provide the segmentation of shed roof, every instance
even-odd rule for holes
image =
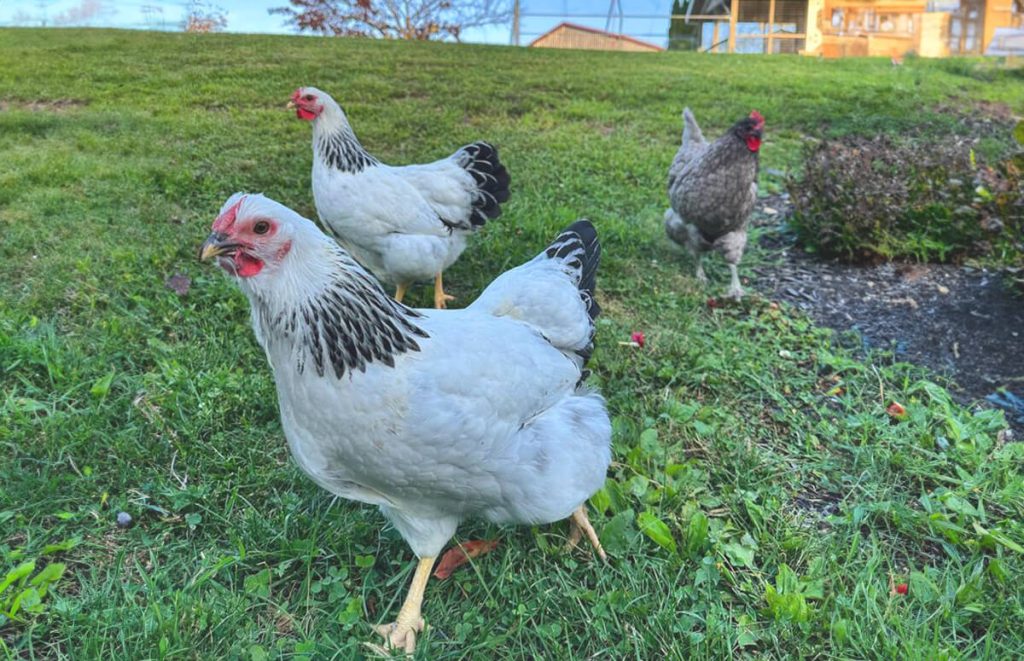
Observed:
[[[563,28],[590,33],[630,42],[654,50],[663,51],[663,47],[622,34],[615,33],[569,22],[561,22],[548,31],[534,39],[529,45],[531,47],[560,29]]]

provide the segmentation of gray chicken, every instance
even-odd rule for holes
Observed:
[[[737,268],[746,244],[748,220],[756,200],[758,163],[764,119],[756,110],[732,126],[722,137],[710,144],[706,141],[690,109],[683,111],[684,127],[681,146],[669,170],[668,190],[671,207],[665,212],[665,229],[669,238],[690,250],[697,262],[696,277],[703,284],[707,282],[702,263],[702,254],[714,249],[722,255],[731,270],[731,283],[727,294],[739,301],[743,294]]]

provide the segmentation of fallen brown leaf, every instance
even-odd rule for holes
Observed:
[[[471,559],[494,550],[499,545],[499,540],[472,540],[460,544],[455,548],[449,549],[442,557],[434,571],[433,576],[438,579],[446,579],[459,567],[467,563]]]

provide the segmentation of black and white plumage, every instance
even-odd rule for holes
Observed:
[[[468,236],[501,213],[501,204],[508,200],[510,177],[493,146],[483,141],[466,145],[448,157],[425,165],[387,166],[368,153],[357,138],[342,108],[326,93],[310,86],[297,90],[291,99],[298,117],[313,122],[313,158],[312,185],[317,212],[326,228],[358,261],[381,279],[398,286],[398,299],[413,282],[435,278],[435,305],[443,308],[445,301],[440,274],[462,254]]]
[[[202,252],[203,258],[216,257],[251,301],[253,329],[273,368],[283,428],[296,463],[320,486],[342,497],[378,506],[419,556],[432,562],[463,520],[473,516],[499,523],[542,524],[571,517],[603,485],[610,460],[611,425],[602,397],[582,384],[593,345],[598,306],[593,293],[601,250],[595,229],[587,220],[574,223],[533,259],[497,277],[470,306],[461,310],[413,310],[390,298],[362,267],[307,219],[261,195],[236,195],[226,203]],[[419,616],[417,603],[414,615],[398,616],[403,638],[390,640],[406,645]]]
[[[703,283],[707,281],[701,262],[703,253],[714,250],[720,253],[729,265],[731,276],[729,295],[737,299],[742,296],[737,267],[745,247],[747,236],[747,224],[757,198],[758,157],[764,120],[756,110],[732,126],[722,137],[711,143],[707,142],[690,109],[683,111],[684,127],[681,145],[669,170],[668,191],[671,207],[665,211],[665,228],[669,238],[690,250],[697,262],[696,277]]]

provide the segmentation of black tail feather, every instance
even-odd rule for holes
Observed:
[[[474,229],[483,225],[489,220],[497,218],[502,214],[500,204],[506,202],[509,197],[510,174],[500,161],[497,149],[491,144],[481,141],[463,147],[460,152],[466,156],[460,160],[460,164],[472,175],[477,187],[473,198],[470,222]]]
[[[564,229],[544,252],[549,258],[566,260],[567,264],[579,273],[578,287],[581,298],[586,305],[588,315],[591,321],[591,343],[579,353],[586,362],[593,351],[594,323],[601,311],[595,295],[597,270],[600,262],[601,248],[596,229],[589,220],[581,219]]]

